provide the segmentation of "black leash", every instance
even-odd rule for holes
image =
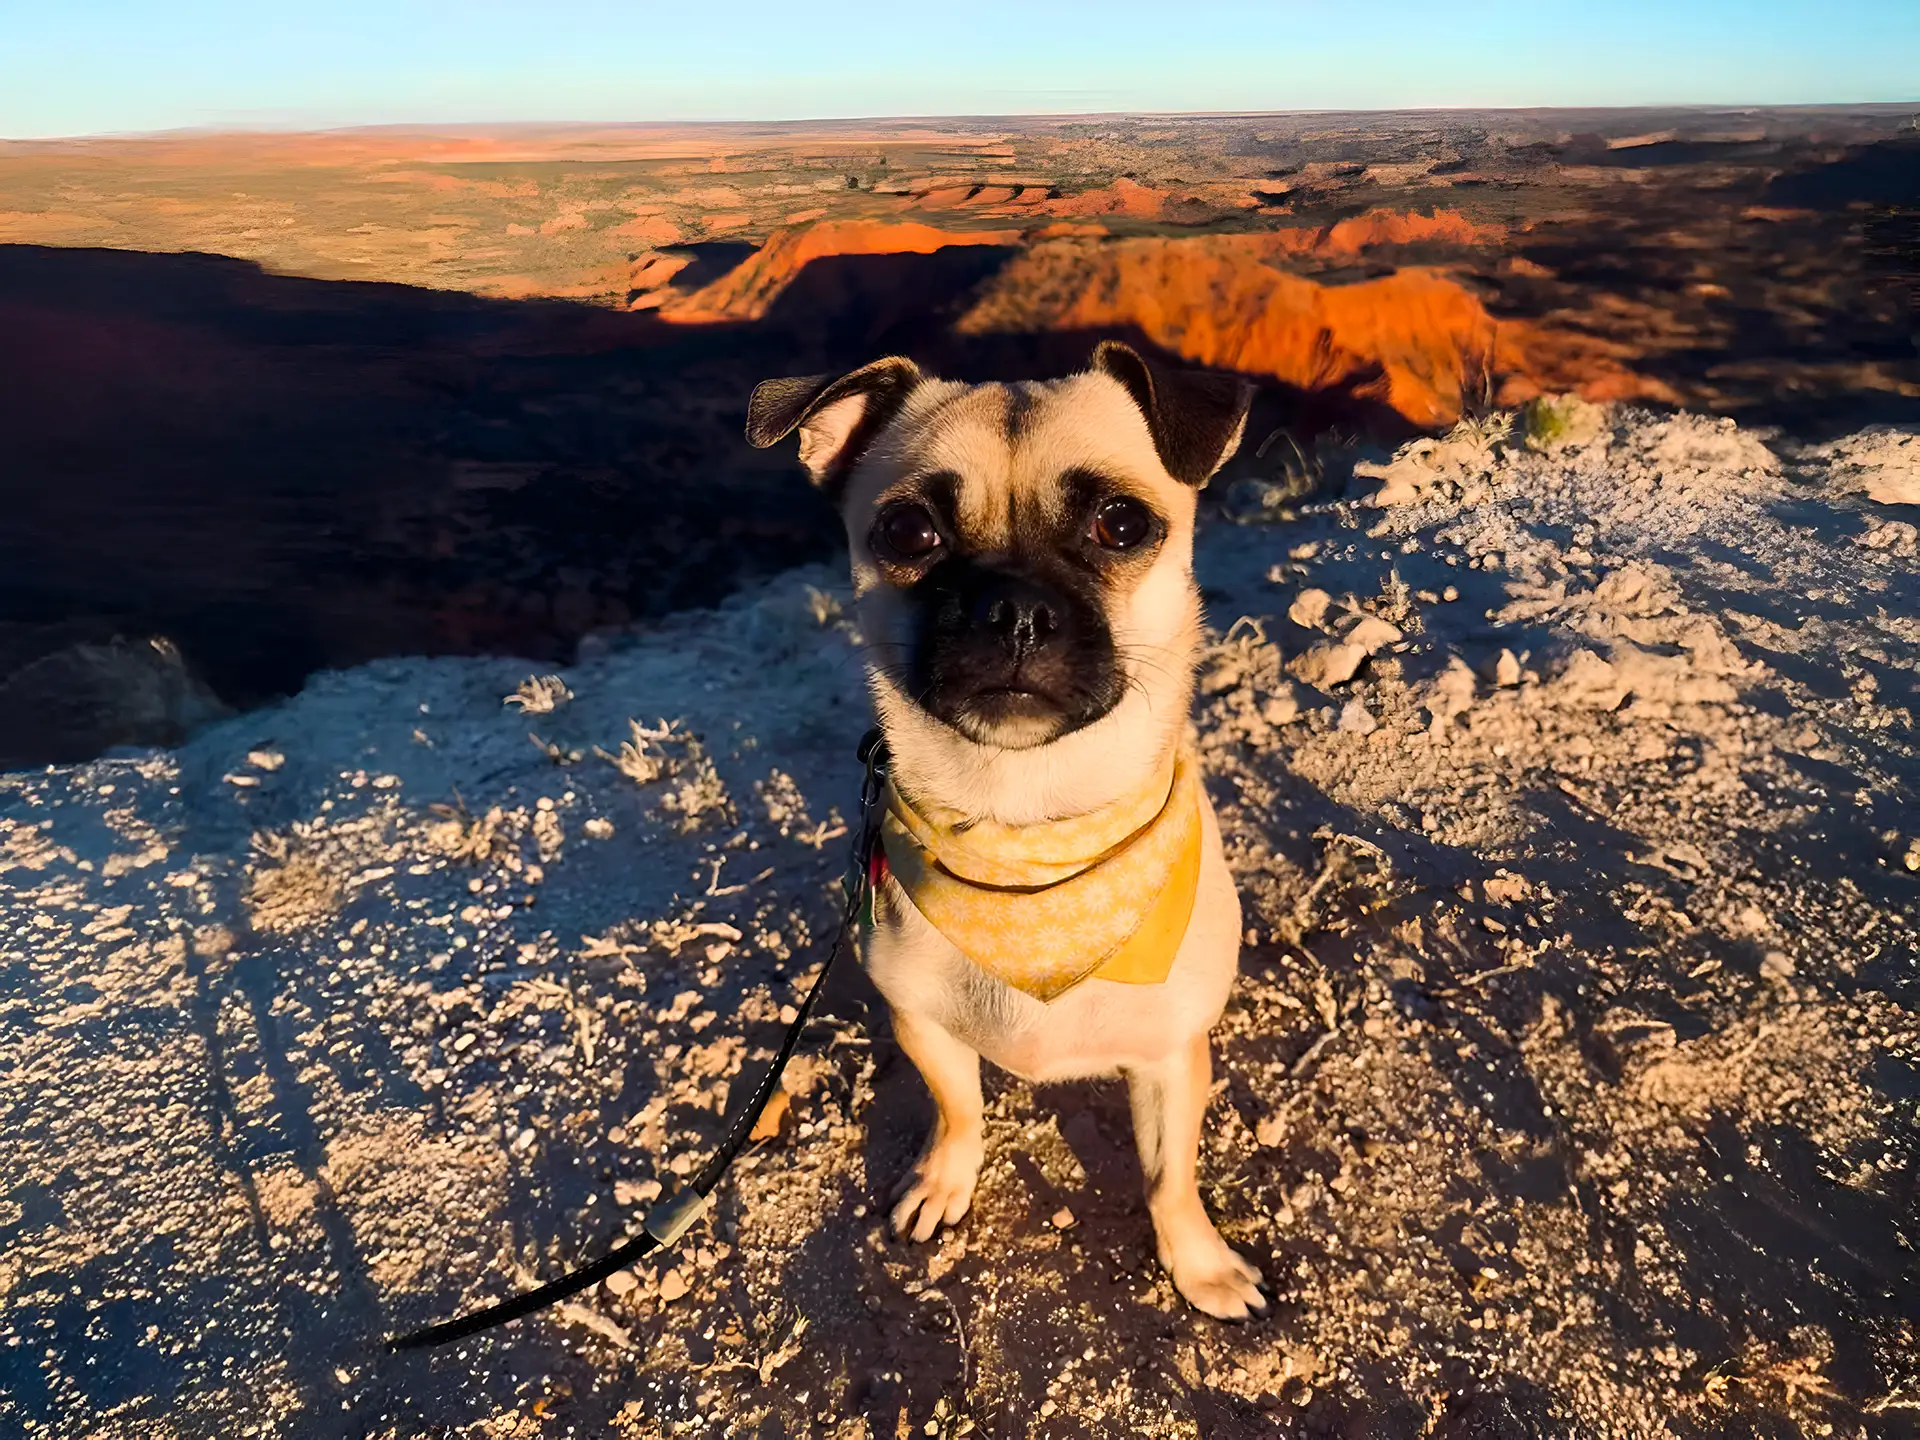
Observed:
[[[747,1143],[753,1127],[768,1104],[808,1022],[815,1000],[866,903],[878,830],[878,812],[887,755],[878,729],[865,735],[857,753],[864,770],[859,816],[844,911],[825,961],[804,998],[772,1062],[746,1106],[736,1116],[721,1144],[692,1180],[648,1213],[643,1231],[602,1257],[556,1280],[482,1310],[406,1334],[386,1343],[389,1352],[441,1346],[517,1319],[578,1293],[656,1250],[672,1245],[707,1208],[714,1189]]]

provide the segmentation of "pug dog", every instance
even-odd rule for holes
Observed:
[[[844,375],[767,380],[752,393],[746,438],[763,449],[798,431],[800,463],[843,514],[870,690],[888,750],[888,809],[864,966],[891,1009],[895,1037],[930,1089],[938,1118],[890,1213],[894,1233],[924,1242],[968,1212],[985,1149],[980,1057],[1035,1083],[1124,1074],[1159,1260],[1182,1295],[1205,1314],[1236,1321],[1266,1308],[1261,1273],[1223,1240],[1203,1207],[1195,1170],[1211,1075],[1209,1040],[1237,969],[1242,917],[1211,806],[1196,777],[1189,716],[1202,615],[1192,564],[1197,492],[1240,444],[1251,391],[1237,378],[1161,365],[1108,341],[1082,373],[1053,381],[974,385],[941,380],[894,356]]]

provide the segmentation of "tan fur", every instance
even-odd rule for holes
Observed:
[[[1090,373],[1047,384],[1009,388],[924,380],[847,477],[841,500],[851,552],[859,628],[871,647],[870,684],[897,780],[915,795],[965,814],[1020,825],[1065,818],[1100,808],[1146,784],[1188,723],[1201,610],[1191,570],[1195,491],[1166,474],[1145,418],[1125,387],[1104,373]],[[1159,1255],[1183,1295],[1208,1314],[1235,1319],[1264,1307],[1257,1271],[1222,1241],[1201,1206],[1195,1173],[1198,1136],[1208,1094],[1207,1035],[1222,1011],[1237,965],[1241,914],[1210,805],[1202,805],[1203,861],[1194,915],[1165,984],[1152,987],[1090,979],[1050,1003],[1041,1003],[984,973],[927,923],[890,878],[876,898],[876,927],[864,963],[894,1012],[898,1041],[926,1079],[940,1112],[936,1128],[892,1212],[896,1231],[923,1241],[968,1208],[983,1150],[978,1058],[1035,1082],[1123,1072],[1129,1080]],[[959,476],[958,520],[970,549],[990,555],[1014,546],[1021,517],[1060,511],[1062,474],[1077,466],[1112,477],[1166,516],[1170,532],[1156,556],[1108,584],[1103,601],[1128,684],[1123,700],[1102,718],[1047,743],[1015,749],[976,743],[921,709],[887,670],[911,641],[911,613],[866,539],[878,509],[936,471]]]

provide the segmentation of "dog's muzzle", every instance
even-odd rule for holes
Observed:
[[[1091,585],[1076,585],[1023,570],[956,558],[937,566],[913,588],[919,623],[914,650],[913,694],[929,712],[977,741],[1021,748],[1044,744],[1101,717],[1117,703],[1123,687],[1110,631]]]

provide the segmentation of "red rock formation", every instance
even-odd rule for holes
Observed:
[[[1087,191],[1050,201],[1043,207],[1046,213],[1059,216],[1086,216],[1113,215],[1141,219],[1164,219],[1171,208],[1179,206],[1186,198],[1137,183],[1123,176],[1116,179],[1111,186]]]
[[[1576,390],[1594,399],[1671,398],[1664,388],[1633,373],[1606,343],[1572,332],[1548,331],[1522,322],[1496,323],[1475,295],[1444,271],[1417,266],[1351,285],[1327,285],[1276,268],[1270,260],[1300,250],[1302,230],[1255,235],[1044,241],[1016,258],[992,283],[959,325],[963,333],[1017,332],[1044,329],[1137,329],[1156,345],[1199,364],[1267,376],[1304,389],[1346,388],[1389,404],[1415,426],[1450,424],[1483,383],[1496,386],[1502,403],[1514,403],[1542,390]],[[1377,227],[1355,229],[1335,245],[1358,244]]]
[[[807,263],[817,259],[843,255],[929,254],[949,246],[1017,244],[1022,237],[1018,230],[950,231],[915,222],[846,221],[785,228],[774,233],[760,249],[733,270],[689,296],[661,308],[662,317],[684,323],[755,320],[764,316],[773,301]]]
[[[1505,226],[1477,224],[1455,211],[1438,209],[1431,215],[1377,209],[1317,231],[1300,228],[1275,232],[1274,239],[1289,250],[1304,242],[1307,250],[1320,255],[1356,255],[1374,247],[1422,243],[1467,246],[1501,245],[1507,238]]]
[[[1097,223],[1056,222],[1040,230],[951,231],[913,222],[842,221],[783,228],[740,266],[691,295],[679,297],[636,281],[635,308],[659,306],[662,317],[681,323],[758,320],[807,263],[836,255],[928,254],[948,246],[1029,244],[987,287],[958,327],[965,334],[1134,329],[1163,349],[1197,363],[1267,377],[1308,390],[1340,389],[1389,405],[1417,427],[1438,427],[1457,419],[1466,403],[1488,399],[1514,404],[1542,391],[1576,391],[1592,399],[1675,398],[1666,388],[1633,372],[1628,350],[1577,330],[1516,321],[1497,323],[1474,293],[1444,269],[1416,266],[1354,284],[1327,284],[1281,268],[1290,259],[1347,257],[1409,244],[1498,247],[1507,233],[1444,209],[1431,215],[1376,211],[1323,227],[1304,226],[1245,234],[1108,239]],[[1122,180],[1104,195],[1140,212],[1167,201],[1160,192]]]

